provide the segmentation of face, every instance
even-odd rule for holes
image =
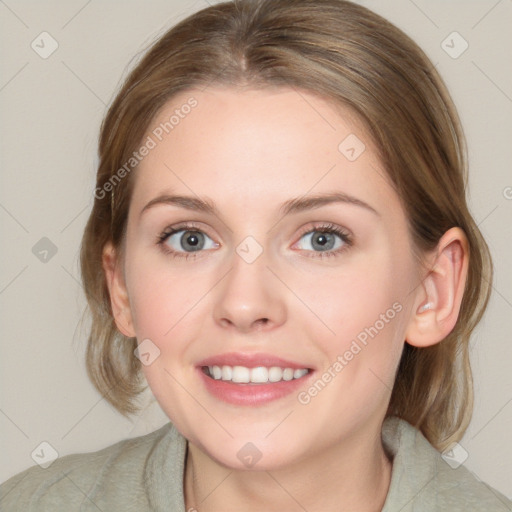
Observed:
[[[270,469],[292,464],[357,438],[375,436],[386,410],[412,309],[414,284],[418,277],[405,215],[366,134],[354,116],[308,93],[285,88],[250,90],[216,87],[202,91],[188,91],[174,97],[154,120],[144,139],[150,149],[137,168],[128,219],[124,275],[133,331],[139,343],[146,339],[145,377],[162,408],[185,437],[209,457],[230,468],[247,468],[247,456],[262,456],[257,467]]]

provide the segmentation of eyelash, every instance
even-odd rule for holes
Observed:
[[[352,238],[349,232],[331,223],[324,223],[306,228],[300,234],[299,239],[305,235],[314,232],[331,233],[336,235],[345,243],[342,247],[335,250],[317,252],[313,251],[314,255],[309,257],[322,259],[339,255],[349,249],[353,244]],[[201,251],[191,252],[190,253],[177,251],[168,248],[165,242],[169,237],[178,232],[185,231],[196,231],[208,235],[202,230],[193,224],[188,223],[184,223],[165,230],[157,237],[156,244],[162,250],[164,254],[168,255],[174,258],[181,258],[186,260],[191,259],[196,259]]]

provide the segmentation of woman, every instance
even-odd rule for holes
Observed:
[[[149,435],[121,442],[100,452],[62,457],[44,471],[30,469],[2,485],[7,510],[115,509],[224,511],[231,510],[507,510],[511,502],[479,481],[461,466],[453,470],[440,455],[462,436],[471,418],[472,392],[468,341],[488,302],[491,264],[486,245],[466,206],[464,143],[457,115],[442,81],[422,51],[398,29],[363,7],[339,0],[243,0],[210,6],[172,28],[153,46],[126,81],[109,110],[102,127],[95,202],[83,238],[81,258],[83,281],[93,320],[88,349],[87,369],[94,384],[121,413],[130,414],[145,378],[171,423]]]

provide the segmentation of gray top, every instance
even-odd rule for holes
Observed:
[[[187,440],[169,423],[148,435],[122,441],[94,453],[68,455],[56,460],[46,469],[36,466],[14,476],[0,486],[0,509],[4,512],[21,511],[26,512],[121,511],[185,512],[183,482]],[[468,512],[472,511],[499,512],[512,511],[512,502],[480,481],[463,466],[452,469],[419,431],[403,420],[394,417],[385,419],[382,431],[383,445],[393,459],[392,477],[383,512],[414,512],[433,511]]]

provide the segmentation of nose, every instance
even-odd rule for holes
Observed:
[[[244,333],[248,333],[252,331],[266,331],[274,329],[284,323],[287,315],[284,295],[285,289],[283,285],[267,267],[268,263],[264,252],[254,261],[250,263],[245,261],[235,250],[231,259],[231,269],[219,284],[214,309],[214,321],[223,328]]]

